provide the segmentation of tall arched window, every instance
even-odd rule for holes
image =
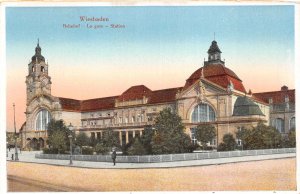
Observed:
[[[295,117],[292,117],[290,120],[290,124],[289,129],[292,130],[290,129],[295,129]]]
[[[46,130],[47,125],[50,121],[51,120],[51,116],[49,112],[50,111],[45,110],[47,109],[43,109],[39,111],[36,117],[35,125],[35,129],[38,130]]]
[[[212,107],[207,104],[200,104],[195,107],[193,112],[192,115],[192,122],[211,122],[215,121],[215,113]]]
[[[276,118],[274,121],[273,125],[280,133],[284,133],[284,120],[280,118]]]

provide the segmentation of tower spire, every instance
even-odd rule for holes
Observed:
[[[41,51],[41,47],[39,45],[39,39],[38,37],[37,44],[37,45],[35,49],[35,54],[32,58],[33,63],[34,62],[34,60],[35,62],[37,57],[38,61],[44,61],[45,63],[45,58],[42,56]]]
[[[208,56],[208,61],[205,62],[205,65],[212,64],[220,64],[224,65],[224,61],[221,60],[221,53],[222,53],[218,46],[217,41],[213,40],[210,47],[209,48],[208,52],[207,50]],[[215,37],[215,32],[214,34],[214,39]]]

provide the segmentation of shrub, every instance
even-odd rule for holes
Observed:
[[[273,127],[264,125],[263,123],[258,123],[258,125],[252,129],[243,129],[235,134],[238,136],[236,137],[242,140],[243,149],[266,149],[282,147],[282,139],[283,141],[281,134]]]
[[[198,141],[200,141],[203,148],[204,151],[207,147],[207,143],[213,140],[216,136],[216,130],[214,126],[212,125],[198,125],[195,132],[195,136]]]
[[[294,128],[290,130],[288,134],[289,147],[296,147],[296,133],[295,128]]]
[[[85,134],[87,133],[81,132],[76,136],[76,139],[75,144],[81,147],[84,146],[88,146],[90,143],[90,138]]]
[[[98,154],[102,154],[103,155],[108,153],[109,152],[109,148],[106,146],[101,142],[99,144],[98,142],[96,146],[95,147],[95,152]]]
[[[218,149],[218,151],[230,151],[235,149],[235,147],[236,143],[234,138],[232,134],[228,133],[229,134],[225,134],[223,137],[223,142],[219,144]]]
[[[147,154],[146,150],[142,144],[139,138],[135,138],[133,141],[132,145],[128,148],[128,152],[127,150],[128,155],[143,155]]]
[[[82,148],[82,154],[85,155],[93,155],[93,148],[92,147],[84,146]]]
[[[43,151],[44,154],[58,154],[58,149],[50,148],[44,148]]]

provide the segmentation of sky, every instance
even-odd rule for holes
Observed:
[[[207,51],[214,38],[218,43],[226,66],[232,70],[242,79],[246,90],[250,89],[254,92],[273,91],[280,90],[281,86],[286,85],[291,89],[295,88],[294,71],[294,7],[287,5],[267,6],[144,6],[132,7],[128,6],[76,7],[6,7],[6,112],[7,116],[6,125],[8,131],[13,131],[13,103],[16,103],[16,119],[17,131],[25,121],[26,99],[26,91],[25,78],[28,72],[28,66],[39,38],[42,54],[49,63],[49,72],[52,82],[52,95],[62,97],[78,99],[87,99],[118,95],[133,85],[144,85],[153,90],[184,86],[187,78],[195,71],[203,65],[203,61],[207,58]],[[109,21],[81,21],[79,16],[85,16],[89,18],[107,18]],[[63,24],[81,26],[78,28],[66,28]],[[112,28],[111,25],[118,26],[122,28]]]

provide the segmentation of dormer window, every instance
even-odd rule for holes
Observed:
[[[289,102],[289,96],[287,94],[285,97],[285,102]]]
[[[271,98],[269,98],[268,102],[269,100],[269,104],[272,104],[273,103],[273,99]]]
[[[45,70],[44,66],[41,66],[41,72],[45,72]]]

